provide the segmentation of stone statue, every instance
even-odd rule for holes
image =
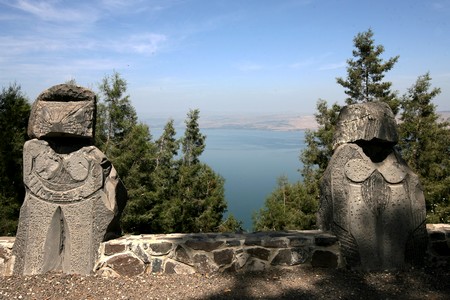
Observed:
[[[19,225],[13,250],[15,258],[14,274],[39,274],[51,271],[60,271],[66,273],[88,274],[92,272],[100,243],[106,240],[120,235],[119,218],[126,201],[126,191],[113,166],[99,149],[91,145],[94,137],[96,98],[92,91],[73,85],[64,84],[54,86],[40,94],[33,105],[28,126],[28,134],[32,139],[25,143],[23,152],[24,166],[24,181],[26,189],[26,196],[20,212]]]
[[[379,102],[349,105],[343,108],[340,113],[333,144],[334,153],[321,180],[321,191],[320,208],[318,216],[319,223],[323,230],[331,231],[338,237],[347,266],[367,270],[396,269],[419,263],[423,257],[427,243],[427,237],[425,219],[426,215],[424,195],[418,178],[407,165],[394,147],[398,140],[395,117],[387,104]]]

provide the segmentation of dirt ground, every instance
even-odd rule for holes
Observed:
[[[32,276],[16,276],[0,278],[0,299],[140,299],[366,299],[450,299],[450,270],[446,269],[412,270],[391,272],[377,272],[367,273],[344,270],[303,268],[293,270],[276,270],[265,272],[238,274],[190,275],[172,275],[148,274],[134,277],[104,278],[97,275],[82,276],[54,273]]]

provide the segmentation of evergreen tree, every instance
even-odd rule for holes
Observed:
[[[224,195],[224,179],[213,171],[209,166],[200,162],[199,157],[202,153],[205,147],[205,141],[206,137],[201,133],[198,124],[199,114],[199,110],[191,110],[188,114],[186,121],[186,127],[184,135],[181,140],[182,150],[182,154],[177,167],[177,175],[174,189],[170,194],[170,199],[165,199],[162,205],[162,216],[163,228],[165,232],[201,232],[216,231],[222,220],[223,214],[226,210],[226,203]]]
[[[151,141],[151,137],[148,126],[144,124],[137,124],[132,129],[124,138],[118,146],[114,148],[113,155],[114,159],[113,163],[117,170],[121,170],[120,175],[128,192],[128,201],[122,216],[122,226],[125,231],[129,233],[150,233],[159,226],[158,199],[153,174],[155,167],[155,145]]]
[[[345,93],[349,96],[346,100],[346,104],[352,104],[364,102],[379,101],[386,102],[391,108],[396,115],[398,111],[399,102],[395,93],[391,91],[392,82],[383,81],[386,72],[392,69],[400,56],[396,56],[384,61],[381,57],[384,51],[383,45],[374,45],[373,33],[370,28],[368,31],[357,34],[353,41],[355,49],[352,51],[354,59],[347,59],[347,79],[337,78],[337,83],[345,88]]]
[[[440,122],[435,106],[430,101],[440,93],[440,88],[431,88],[431,78],[428,72],[424,75],[419,77],[415,83],[402,98],[401,105],[402,111],[400,119],[399,130],[400,139],[399,144],[403,157],[408,164],[419,176],[424,189],[427,211],[428,222],[435,223],[450,223],[450,122]]]
[[[99,86],[102,101],[97,106],[97,121],[96,144],[105,154],[115,167],[128,192],[128,201],[122,216],[122,224],[125,231],[132,233],[151,232],[152,228],[159,217],[152,209],[156,204],[156,196],[152,173],[155,168],[155,154],[156,150],[148,126],[137,122],[137,116],[134,108],[131,103],[128,94],[126,96],[127,82],[115,71],[112,76],[106,76]]]
[[[110,76],[105,76],[99,86],[102,102],[98,103],[97,107],[96,144],[109,158],[113,148],[119,144],[137,123],[137,115],[129,99],[129,95],[125,95],[127,88],[127,82],[121,77],[119,73],[115,72]]]
[[[22,172],[23,168],[22,153],[24,144],[27,139],[27,127],[31,106],[22,91],[20,86],[16,84],[12,84],[7,88],[3,88],[0,97],[0,141],[0,180],[0,235],[15,235],[19,216],[20,207],[25,195]]]
[[[203,153],[205,146],[205,142],[206,136],[200,133],[198,121],[199,117],[199,110],[197,109],[195,110],[190,110],[187,118],[185,122],[186,124],[186,128],[184,136],[181,140],[183,157],[183,165],[188,166],[194,165],[199,163],[199,156]]]
[[[233,214],[230,213],[226,219],[218,226],[217,231],[222,232],[234,232],[234,233],[238,232],[242,232],[244,231],[243,226],[243,222],[239,220],[236,219]]]
[[[317,210],[317,200],[309,196],[304,184],[300,182],[290,184],[287,177],[283,176],[278,179],[278,186],[266,200],[263,208],[253,215],[253,219],[254,229],[258,231],[276,230],[311,229],[315,224],[315,214]]]

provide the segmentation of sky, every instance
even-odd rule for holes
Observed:
[[[75,79],[78,84],[98,91],[98,85],[104,77],[117,72],[127,81],[130,98],[140,118],[155,117],[167,118],[185,115],[189,109],[199,109],[202,115],[314,114],[317,99],[343,104],[345,99],[344,89],[336,83],[336,77],[346,77],[346,61],[352,57],[353,39],[357,33],[373,29],[375,42],[384,46],[383,59],[399,55],[399,61],[385,77],[402,96],[418,77],[430,71],[433,87],[441,87],[441,93],[434,101],[438,111],[450,111],[450,0],[383,0],[373,1],[351,0],[247,0],[153,0],[70,1],[56,0],[0,0],[0,87],[6,87],[15,82],[20,85],[31,102],[44,90],[54,85]]]

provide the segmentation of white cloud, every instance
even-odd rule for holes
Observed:
[[[65,22],[95,22],[99,17],[96,9],[91,6],[83,5],[76,7],[67,7],[66,2],[64,5],[58,1],[53,1],[49,0],[45,1],[18,0],[11,3],[7,2],[8,5],[24,12],[32,15],[44,21]]]
[[[153,54],[159,51],[164,43],[167,39],[167,35],[152,33],[146,33],[148,34],[135,35],[130,37],[128,41],[122,44],[119,48],[123,48],[124,51],[130,50],[137,53],[144,54]]]
[[[333,70],[342,68],[346,66],[346,62],[339,62],[337,63],[333,63],[324,65],[319,68],[319,70],[323,71],[324,70]]]

